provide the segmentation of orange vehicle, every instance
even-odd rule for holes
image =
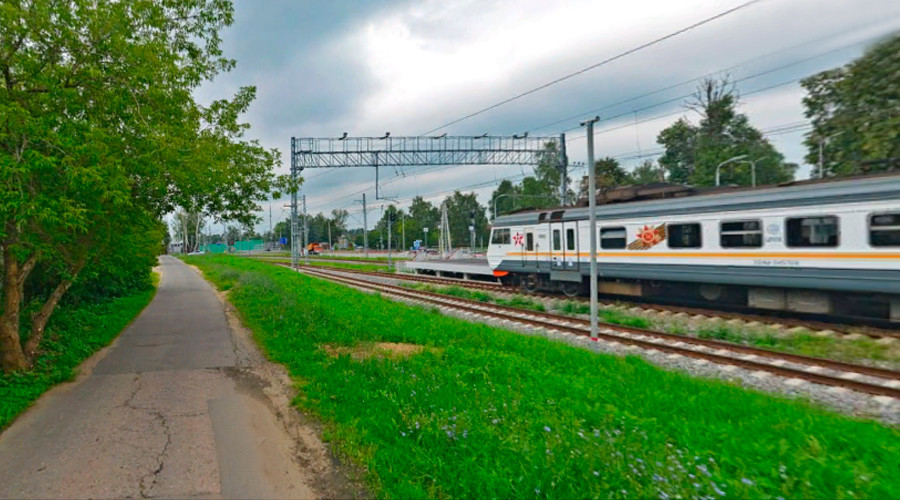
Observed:
[[[311,255],[316,255],[321,253],[323,249],[322,246],[318,243],[311,243],[307,245],[307,252]]]

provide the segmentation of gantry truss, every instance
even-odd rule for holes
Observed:
[[[292,154],[291,161],[292,173],[298,173],[306,168],[371,167],[391,166],[398,167],[445,165],[534,165],[550,153],[547,148],[548,143],[557,147],[549,151],[559,151],[560,137],[496,136],[452,136],[433,137],[417,136],[409,137],[307,138],[292,138],[291,145]]]
[[[543,160],[555,165],[562,170],[560,192],[561,200],[565,200],[567,158],[565,152],[565,136],[551,137],[530,137],[526,134],[510,136],[438,136],[390,137],[388,133],[383,137],[347,137],[345,133],[342,138],[291,138],[291,173],[295,180],[307,168],[375,167],[375,195],[379,198],[378,183],[379,167],[396,167],[474,165],[536,165]],[[298,193],[294,192],[291,199],[292,241],[291,248],[292,264],[296,269],[298,262]]]

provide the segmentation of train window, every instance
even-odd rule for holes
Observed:
[[[559,229],[554,229],[553,232],[553,250],[560,250],[562,249],[561,244],[561,233]]]
[[[575,231],[572,227],[566,230],[566,249],[574,252],[576,244]]]
[[[529,232],[526,235],[526,248],[529,252],[534,250],[534,240],[533,233]]]
[[[742,221],[726,221],[721,223],[720,230],[720,245],[724,248],[745,248],[749,247],[756,248],[762,247],[762,235],[761,224],[759,220],[744,220]]]
[[[870,217],[869,224],[869,237],[871,246],[900,246],[900,213],[884,213],[880,214],[875,214]]]
[[[671,248],[699,248],[702,246],[701,227],[700,223],[688,223],[684,224],[668,224],[668,246]]]
[[[560,220],[563,218],[564,212],[563,210],[559,210],[561,211],[557,211],[551,212],[550,216],[550,220]]]
[[[511,241],[510,236],[510,231],[507,227],[503,229],[494,229],[493,232],[491,242],[493,244],[510,244]]]
[[[603,249],[622,249],[626,248],[627,233],[625,227],[605,227],[600,229],[600,247]]]
[[[839,242],[839,228],[837,216],[821,216],[816,217],[790,218],[786,220],[787,246],[792,247],[837,247]]]
[[[544,221],[546,218],[548,213],[544,212],[540,214],[538,218],[539,221]]]

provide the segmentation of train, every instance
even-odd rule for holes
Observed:
[[[876,319],[893,323],[900,322],[900,174],[885,174],[854,178],[813,180],[751,188],[728,187],[700,189],[666,184],[621,188],[599,193],[596,209],[598,293],[651,300],[679,298],[692,303],[728,305],[767,310]],[[588,288],[590,255],[589,210],[585,205],[536,210],[525,210],[497,217],[493,223],[487,255],[488,264],[503,284],[519,286],[526,291],[558,291],[569,295],[584,294]]]

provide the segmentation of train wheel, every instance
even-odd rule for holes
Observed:
[[[522,280],[522,289],[527,293],[533,293],[537,291],[539,282],[538,276],[535,274],[527,274]]]
[[[561,284],[559,288],[562,293],[568,297],[574,297],[580,294],[582,290],[582,285],[579,283],[570,282],[566,282]]]

